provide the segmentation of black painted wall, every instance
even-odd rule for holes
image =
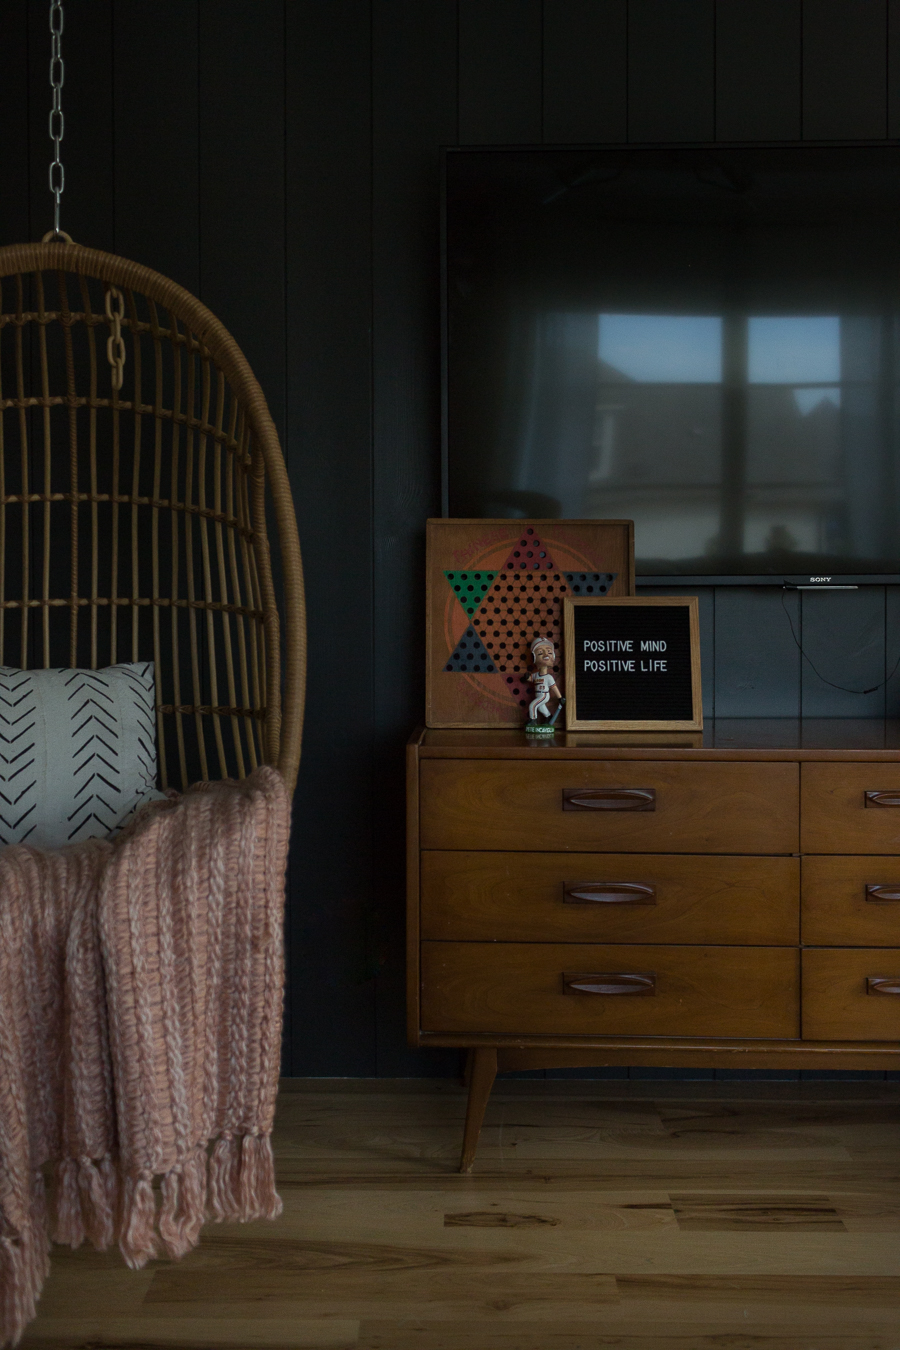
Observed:
[[[900,0],[252,0],[69,1],[63,44],[66,63],[63,226],[80,242],[121,252],[165,272],[200,295],[232,329],[263,383],[285,444],[297,505],[309,590],[311,664],[306,742],[297,801],[289,903],[290,978],[286,1070],[297,1075],[397,1075],[455,1071],[456,1055],[407,1050],[403,1031],[403,743],[423,708],[422,522],[439,509],[438,153],[441,144],[872,139],[900,136]],[[879,694],[857,697],[828,688],[801,662],[775,589],[703,588],[705,711],[722,715],[898,715],[900,674]],[[53,220],[47,186],[48,6],[40,0],[0,0],[0,239],[38,239]],[[804,644],[826,678],[862,689],[882,679],[900,652],[900,597],[893,587],[789,599]]]

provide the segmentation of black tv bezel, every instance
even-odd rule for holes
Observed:
[[[447,171],[449,158],[456,154],[546,153],[663,150],[706,151],[769,149],[900,149],[900,137],[875,140],[638,142],[478,145],[447,145],[440,147],[440,347],[441,373],[440,404],[441,430],[441,515],[449,519],[449,352],[448,329],[449,320],[447,246]],[[834,574],[821,583],[804,574],[683,574],[673,573],[635,574],[635,587],[767,586],[780,588],[820,590],[858,588],[864,586],[900,584],[899,571],[890,573]]]

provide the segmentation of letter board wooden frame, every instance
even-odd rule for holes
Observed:
[[[689,731],[703,729],[698,597],[645,597],[567,598],[563,599],[565,656],[564,679],[566,726],[569,730],[616,730]]]

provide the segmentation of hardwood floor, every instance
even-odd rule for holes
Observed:
[[[124,1269],[118,1254],[57,1248],[38,1316],[22,1343],[32,1349],[268,1347],[272,1350],[749,1350],[900,1350],[900,1088],[890,1083],[722,1083],[499,1081],[490,1102],[473,1173],[456,1172],[465,1105],[463,1090],[449,1082],[371,1083],[287,1083],[280,1099],[276,1154],[285,1215],[275,1224],[207,1227],[201,1247],[179,1264],[157,1262],[138,1274]]]

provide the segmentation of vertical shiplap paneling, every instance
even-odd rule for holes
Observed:
[[[32,236],[29,217],[29,103],[28,14],[27,0],[0,0],[0,107],[0,125],[3,129],[3,170],[0,174],[0,241],[3,245],[29,241]]]
[[[798,717],[800,713],[800,653],[791,634],[790,626],[782,605],[782,598],[800,636],[798,593],[766,586],[762,587],[717,587],[715,606],[715,716],[734,718],[757,717]]]
[[[782,140],[801,139],[801,0],[716,0],[716,139],[723,141]]]
[[[801,715],[808,717],[880,717],[884,715],[885,693],[883,688],[869,694],[847,692],[851,690],[861,691],[881,685],[885,677],[885,596],[883,586],[865,586],[856,591],[802,592],[801,597],[801,641],[806,658],[801,663],[802,694]]]
[[[455,140],[457,104],[457,32],[455,8],[447,4],[421,4],[420,0],[373,0],[373,237],[374,521],[375,629],[372,651],[359,653],[359,660],[371,659],[375,708],[376,811],[375,816],[375,886],[386,960],[378,981],[379,1031],[379,1074],[432,1073],[436,1064],[455,1062],[455,1056],[418,1054],[405,1048],[404,929],[404,742],[424,711],[424,522],[440,511],[439,412],[439,146]]]
[[[537,143],[541,141],[542,59],[541,0],[458,0],[459,45],[458,58],[459,82],[458,135],[461,144],[504,144]],[[447,24],[450,5],[441,5],[441,23]]]
[[[887,135],[891,138],[900,138],[900,0],[887,0]]]
[[[65,188],[61,205],[61,228],[81,244],[110,251],[114,245],[113,156],[113,17],[111,0],[93,0],[90,4],[67,8],[62,44],[66,80],[62,94],[65,125],[62,155],[65,171]],[[48,118],[51,102],[49,83],[50,32],[47,0],[29,0],[29,67],[31,234],[36,241],[53,225],[53,201],[48,188],[48,169],[53,152],[48,135]]]
[[[285,242],[284,193],[284,0],[256,0],[252,6],[237,0],[199,0],[200,216],[200,296],[233,333],[260,382],[279,430],[283,431],[285,364],[284,330]]]
[[[712,141],[715,133],[715,29],[714,0],[628,0],[628,140],[635,141]]]
[[[625,141],[627,137],[627,0],[544,0],[543,29],[543,138],[546,143],[596,143]]]
[[[701,677],[704,719],[715,716],[715,658],[716,654],[715,631],[715,606],[716,588],[712,586],[704,587],[643,587],[638,584],[637,595],[697,595],[698,605],[701,648]]]
[[[887,0],[803,0],[803,138],[812,140],[885,138],[887,131]]]
[[[124,0],[115,0],[113,46],[115,186],[115,250],[172,278],[196,294],[199,288],[199,199],[198,0],[184,0],[167,10],[165,22],[147,22],[147,11]]]
[[[284,0],[259,0],[251,7],[234,0],[198,0],[199,99],[199,296],[231,331],[259,381],[282,439],[284,435],[285,376],[284,155]],[[277,587],[279,583],[277,543],[273,550]]]
[[[294,814],[296,828],[289,872],[288,943],[290,1073],[301,1076],[371,1076],[376,1073],[375,986],[371,945],[373,796],[371,655],[373,647],[371,396],[371,41],[369,0],[294,0],[287,8],[286,52],[288,72],[286,114],[287,238],[287,456],[304,558],[310,657],[303,753]]]

